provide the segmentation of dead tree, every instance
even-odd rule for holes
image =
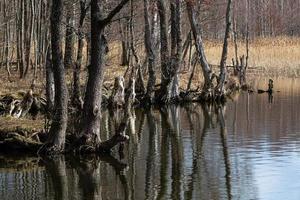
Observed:
[[[220,65],[220,73],[218,78],[218,82],[217,86],[215,90],[216,94],[216,98],[222,100],[220,99],[224,99],[224,95],[226,94],[225,87],[224,88],[227,78],[227,68],[226,63],[228,52],[228,41],[230,36],[231,20],[231,5],[233,0],[228,0],[226,12],[226,27],[224,41],[222,55]]]
[[[49,134],[47,141],[40,150],[39,153],[44,154],[53,154],[60,153],[64,152],[65,144],[65,140],[67,124],[68,116],[68,92],[65,79],[65,74],[62,56],[62,46],[61,48],[62,40],[62,29],[63,7],[63,0],[53,0],[52,4],[51,21],[51,35],[52,57],[52,64],[54,77],[55,91],[55,99],[54,114],[50,129]]]
[[[186,0],[187,8],[188,15],[193,35],[195,41],[195,45],[196,49],[202,69],[203,74],[204,78],[204,85],[202,89],[201,99],[205,101],[211,100],[212,99],[214,95],[213,80],[213,74],[211,68],[208,63],[204,50],[204,46],[200,29],[200,25],[197,22],[195,8],[195,2],[191,0]]]

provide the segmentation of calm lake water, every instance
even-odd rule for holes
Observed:
[[[234,199],[249,200],[253,199],[272,200],[300,200],[300,80],[292,79],[274,80],[275,89],[281,92],[274,92],[273,99],[269,98],[267,94],[250,94],[242,93],[223,107],[206,106],[198,104],[194,104],[178,107],[173,106],[167,109],[146,111],[136,111],[128,132],[131,138],[129,143],[125,145],[124,155],[118,155],[118,147],[111,156],[99,157],[59,157],[52,160],[46,160],[34,157],[10,157],[0,156],[0,200],[37,199],[143,199],[196,199],[205,200]],[[102,126],[103,139],[110,137],[110,133],[114,133],[114,123],[109,114],[104,112]],[[265,88],[268,80],[263,79],[254,83],[255,88]]]

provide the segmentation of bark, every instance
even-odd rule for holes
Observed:
[[[145,33],[144,38],[146,51],[146,55],[148,62],[148,71],[149,75],[148,79],[146,95],[144,96],[146,97],[145,99],[146,103],[151,103],[152,101],[152,94],[154,91],[155,84],[156,82],[155,65],[155,61],[156,55],[155,55],[152,37],[150,22],[149,9],[149,0],[144,0],[144,13],[145,27],[144,25]]]
[[[130,11],[131,9],[131,14],[129,26],[130,32],[130,49],[133,56],[135,63],[133,64],[132,62],[133,71],[137,71],[137,76],[133,75],[136,79],[136,85],[135,89],[139,94],[144,95],[145,91],[144,81],[143,78],[140,60],[138,56],[137,52],[135,48],[135,42],[134,44],[135,39],[134,32],[134,23],[133,19],[134,15],[134,9],[132,0],[131,1],[131,6]]]
[[[236,14],[235,8],[234,6],[233,21],[233,32],[234,42],[235,58],[235,64],[233,65],[234,67],[234,73],[237,74],[239,70],[239,65],[238,52],[237,37],[237,29]]]
[[[44,146],[40,149],[39,153],[44,154],[50,154],[61,153],[64,151],[65,143],[65,138],[68,118],[67,114],[68,110],[68,92],[65,79],[65,75],[62,56],[62,46],[61,48],[62,40],[62,29],[63,7],[63,0],[53,0],[52,4],[51,21],[51,36],[52,56],[53,70],[54,74],[55,92],[55,103],[53,120],[52,121],[48,139]]]
[[[194,76],[197,63],[198,63],[197,59],[196,58],[193,62],[193,66],[192,71],[190,75],[186,91],[189,92],[191,88],[192,80]]]
[[[187,70],[190,71],[191,64],[192,50],[193,45],[192,42],[193,42],[192,39],[192,35],[191,30],[188,34],[186,39],[183,45],[183,51],[182,60],[184,63],[184,70],[186,70],[186,65],[188,65]],[[188,62],[187,63],[185,62],[187,54],[189,54],[188,58]]]
[[[247,11],[246,26],[246,61],[245,66],[246,70],[248,68],[249,52],[249,13],[250,5],[249,0],[247,0]]]
[[[46,95],[47,105],[47,109],[50,113],[53,110],[54,106],[55,89],[54,82],[54,77],[52,64],[51,55],[51,48],[48,48],[46,63]]]
[[[75,23],[75,12],[73,2],[68,2],[66,8],[66,28],[65,43],[65,47],[64,62],[65,68],[71,68],[73,67],[75,55],[74,56],[75,50],[75,45],[74,47],[75,39],[74,29]]]
[[[225,82],[227,78],[227,68],[226,64],[228,52],[228,42],[230,34],[231,24],[231,5],[233,0],[228,0],[226,14],[226,27],[224,41],[222,54],[220,66],[220,74],[218,80],[218,84],[216,88],[216,97],[219,99],[224,99],[224,96],[226,92],[225,89]]]
[[[121,38],[122,42],[121,40],[122,49],[121,62],[121,66],[128,66],[129,64],[129,53],[128,48],[129,50],[128,39],[128,33],[127,29],[128,19],[127,21],[126,19],[124,24],[121,23],[121,20],[119,21],[120,31]]]
[[[20,1],[20,31],[19,33],[20,37],[19,41],[20,55],[21,60],[19,72],[20,74],[20,78],[23,78],[25,70],[26,63],[25,61],[24,44],[25,36],[24,23],[26,15],[25,14],[25,5],[24,7],[25,1]]]
[[[5,64],[8,75],[9,80],[11,75],[10,69],[9,56],[10,37],[9,24],[8,16],[7,15],[7,2],[8,1],[4,0],[4,6],[3,4],[4,8],[3,11],[4,15],[5,25],[5,32],[4,36],[5,42]]]
[[[23,78],[25,78],[28,72],[30,64],[31,58],[31,50],[32,42],[34,27],[35,22],[34,21],[35,10],[34,9],[34,3],[32,0],[29,5],[26,4],[25,9],[26,13],[25,18],[26,20],[25,25],[25,36],[26,34],[25,41],[26,52],[25,54],[26,64],[25,68],[26,66],[23,76]],[[30,19],[26,19],[26,15],[30,15],[27,17]],[[29,7],[30,5],[30,10],[29,12]],[[28,6],[28,11],[27,12],[27,8]],[[27,24],[28,22],[29,20],[29,24]],[[25,2],[27,1],[23,1]],[[29,35],[26,35],[27,34]]]
[[[80,87],[81,89],[80,80],[80,75],[83,57],[84,39],[84,33],[82,29],[83,29],[84,22],[86,15],[88,7],[86,7],[86,2],[85,0],[81,0],[80,3],[80,15],[78,31],[78,40],[77,55],[77,59],[73,69],[73,90],[72,103],[74,107],[82,109],[83,103],[81,96]]]
[[[90,65],[88,68],[88,79],[86,89],[83,109],[82,126],[81,135],[85,137],[83,143],[85,143],[95,147],[101,142],[100,135],[100,123],[102,92],[102,87],[105,57],[107,45],[106,39],[104,35],[104,26],[99,25],[99,20],[97,16],[102,17],[103,9],[103,4],[97,0],[92,0],[91,3],[91,52]]]
[[[199,57],[199,60],[201,65],[204,78],[204,85],[202,89],[202,95],[201,95],[204,100],[208,100],[212,98],[213,94],[212,72],[211,68],[208,63],[204,50],[204,46],[202,38],[202,35],[200,31],[200,26],[201,25],[197,24],[195,6],[193,1],[186,1],[187,6],[187,10],[190,23],[193,35],[195,42],[196,50]]]
[[[105,61],[105,55],[107,51],[107,41],[104,34],[105,27],[109,24],[112,19],[123,7],[129,0],[123,0],[108,14],[106,18],[103,17],[104,2],[97,0],[92,0],[91,3],[91,56],[90,60],[91,64],[88,68],[88,79],[86,88],[82,119],[81,124],[81,130],[80,137],[76,146],[80,145],[78,150],[81,152],[95,152],[100,151],[104,149],[105,151],[114,146],[120,142],[125,141],[127,138],[117,135],[105,142],[101,144],[100,133],[100,125],[101,109],[102,91],[103,77]]]
[[[179,94],[178,85],[178,79],[177,75],[181,60],[181,53],[182,49],[181,45],[182,41],[181,42],[180,7],[180,1],[171,1],[171,46],[171,54],[169,54],[168,39],[167,35],[166,6],[162,0],[158,0],[157,5],[160,18],[160,26],[161,56],[161,85],[160,89],[156,92],[156,99],[157,103],[163,103],[161,104],[169,103],[171,99],[177,99]]]
[[[244,86],[246,83],[246,66],[245,61],[245,57],[244,55],[240,57],[240,62],[239,75],[238,73],[239,77],[239,82],[241,86]]]
[[[181,67],[182,61],[182,47],[181,28],[181,2],[178,0],[174,0],[172,3],[171,9],[173,10],[174,8],[174,16],[175,20],[172,20],[173,28],[172,28],[174,31],[174,38],[175,46],[174,44],[176,50],[174,55],[171,55],[172,58],[174,56],[175,61],[173,69],[175,74],[172,81],[172,85],[171,98],[174,100],[178,100],[179,96],[179,77],[178,72]]]
[[[160,48],[161,68],[161,88],[157,92],[155,96],[156,100],[156,102],[161,103],[168,103],[170,96],[170,81],[169,70],[168,70],[170,62],[169,53],[168,37],[166,36],[168,35],[167,30],[167,24],[166,7],[165,2],[162,0],[157,0],[158,14],[159,12],[160,22]]]

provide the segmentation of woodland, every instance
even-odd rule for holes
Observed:
[[[300,1],[292,0],[243,0],[237,1],[229,0],[77,0],[0,0],[0,67],[2,83],[0,97],[0,113],[4,118],[24,119],[30,116],[44,119],[42,128],[36,127],[34,131],[0,131],[0,149],[7,151],[15,150],[32,152],[41,155],[52,155],[66,153],[88,154],[93,153],[107,153],[117,145],[122,152],[122,147],[130,139],[126,132],[134,108],[147,109],[153,107],[159,109],[174,104],[184,104],[194,102],[206,105],[222,106],[239,92],[256,93],[249,81],[248,71],[259,70],[259,66],[255,66],[250,53],[254,41],[280,37],[296,38],[300,35],[299,18]],[[101,140],[101,112],[106,108],[117,115],[115,134],[109,140]],[[219,43],[219,52],[212,54],[217,63],[209,63],[206,42]],[[270,79],[266,89],[257,92],[273,94],[273,80]],[[15,85],[7,90],[9,84]]]

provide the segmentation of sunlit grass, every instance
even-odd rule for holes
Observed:
[[[249,67],[259,67],[264,69],[268,72],[281,75],[285,76],[286,75],[290,76],[299,77],[300,75],[300,38],[286,37],[278,37],[274,38],[266,38],[258,39],[250,41],[249,56]],[[218,65],[220,62],[220,58],[222,51],[222,42],[205,41],[205,50],[208,60],[211,64]],[[235,57],[234,50],[234,46],[232,41],[229,46],[228,59],[228,64],[232,65],[231,59]],[[245,42],[239,41],[238,46],[239,56],[246,55],[246,46]]]

